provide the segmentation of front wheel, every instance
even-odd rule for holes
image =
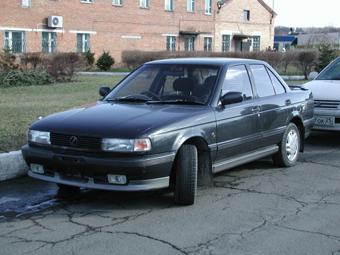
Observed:
[[[198,159],[198,155],[196,146],[187,144],[184,144],[180,149],[177,156],[175,163],[175,188],[174,195],[175,203],[181,205],[192,205],[195,201],[197,186],[197,179]]]
[[[295,165],[299,157],[300,151],[301,140],[301,136],[300,132],[298,128],[294,123],[290,123],[287,127],[285,131],[281,142],[279,146],[279,150],[273,157],[274,164],[281,167],[290,167]]]

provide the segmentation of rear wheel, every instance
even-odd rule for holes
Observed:
[[[279,150],[273,157],[274,164],[281,167],[290,167],[295,165],[299,157],[300,151],[301,140],[301,136],[300,132],[298,128],[294,123],[290,123],[287,127],[283,136],[283,138],[279,146]]]
[[[198,155],[196,146],[188,144],[184,144],[180,149],[176,158],[175,165],[175,188],[174,195],[175,203],[181,205],[192,205],[195,201],[197,186],[197,179],[198,159]]]

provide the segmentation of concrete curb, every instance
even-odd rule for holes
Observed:
[[[28,168],[22,156],[21,151],[11,151],[13,152],[5,153],[1,153],[0,156],[0,181],[3,181],[11,179],[25,175],[27,172]]]

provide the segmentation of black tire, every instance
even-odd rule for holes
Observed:
[[[174,195],[175,203],[181,205],[192,205],[195,200],[197,188],[197,181],[198,159],[198,155],[196,146],[187,144],[181,147],[176,158],[175,165],[175,188]]]
[[[58,188],[58,195],[61,197],[71,197],[79,193],[80,189],[79,187],[72,186],[61,184],[57,184]]]
[[[273,160],[275,165],[281,167],[290,167],[295,165],[298,160],[300,152],[301,146],[301,136],[300,131],[297,126],[293,123],[290,123],[287,127],[285,131],[282,139],[279,145],[279,151],[275,154],[273,156]],[[296,146],[294,146],[294,153],[287,151],[288,143],[288,136],[293,133],[297,136]]]

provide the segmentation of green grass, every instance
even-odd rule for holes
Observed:
[[[297,81],[291,80],[293,81],[287,81],[285,82],[289,85],[300,85],[304,84],[308,82],[308,80],[295,80]]]
[[[19,87],[7,88],[0,88],[0,152],[18,150],[22,145],[26,143],[26,133],[30,124],[40,116],[45,116],[52,113],[65,110],[74,107],[96,102],[100,98],[98,91],[101,86],[108,86],[112,87],[118,83],[124,76],[113,77],[87,76],[88,77],[79,76],[76,82],[55,84],[42,86]]]

